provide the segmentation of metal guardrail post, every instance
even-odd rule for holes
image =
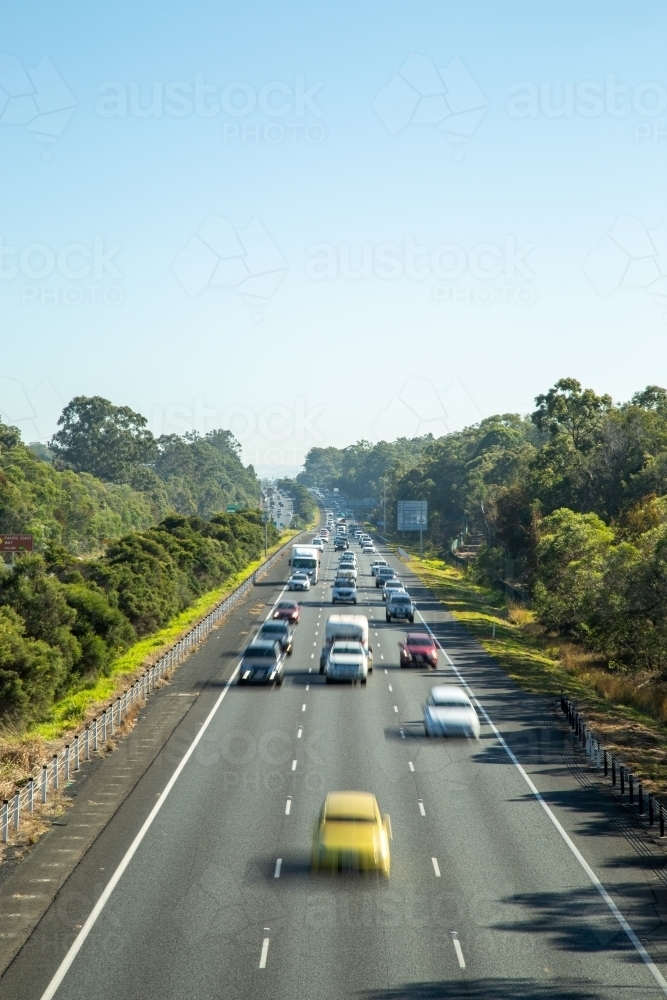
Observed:
[[[661,838],[665,836],[664,813],[661,803],[659,806],[659,814],[660,836]]]
[[[644,812],[644,803],[643,786],[641,782],[638,785],[638,811],[641,816]]]
[[[42,769],[41,784],[41,801],[44,805],[47,801],[48,772],[48,766],[45,764]]]
[[[27,794],[28,802],[28,810],[30,815],[32,815],[34,811],[34,782],[32,777],[30,777],[28,783],[28,790]]]
[[[93,751],[96,752],[98,751],[98,720],[96,716],[93,720]]]
[[[8,800],[4,798],[2,809],[2,842],[6,844],[8,840],[9,813],[8,812],[9,807]]]
[[[634,777],[632,773],[629,773],[628,777],[629,783],[629,800],[632,805],[634,801]]]
[[[107,739],[107,713],[105,709],[102,714],[102,719],[101,717],[102,725],[102,743],[106,745]]]
[[[77,734],[74,739],[74,768],[76,772],[80,769],[80,748],[79,735]]]
[[[608,775],[608,755],[606,751],[603,751],[604,770],[604,774],[606,778]]]
[[[108,713],[109,720],[110,726],[110,736],[113,737],[114,733],[114,706],[112,702],[109,708]]]
[[[653,798],[649,793],[648,800],[649,826],[653,826],[654,821]]]
[[[13,827],[15,832],[18,832],[20,824],[20,793],[17,791],[14,796],[13,805]]]
[[[621,795],[624,795],[625,791],[624,784],[624,769],[622,765],[621,765],[619,769],[620,771],[620,787]]]
[[[52,774],[53,788],[56,792],[59,786],[58,783],[59,776],[58,773],[59,768],[58,765],[58,755],[54,753],[53,758],[53,767]]]
[[[69,784],[70,778],[70,748],[69,744],[65,744],[65,782]]]
[[[87,725],[84,732],[84,757],[86,761],[90,760],[90,727]]]

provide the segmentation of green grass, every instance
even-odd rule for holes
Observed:
[[[22,738],[36,737],[46,741],[58,740],[67,732],[77,727],[97,708],[101,711],[118,693],[131,684],[136,675],[166,652],[188,628],[203,618],[230,593],[254,573],[264,561],[263,556],[250,564],[219,587],[205,593],[191,606],[172,619],[164,628],[136,643],[114,662],[110,675],[99,679],[91,686],[65,696],[53,705],[49,720],[30,727]],[[287,530],[281,536],[279,540],[268,552],[269,557],[301,531]]]

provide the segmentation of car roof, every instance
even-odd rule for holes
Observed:
[[[377,807],[375,796],[371,793],[355,791],[337,791],[328,793],[325,803],[325,815],[327,819],[334,819],[338,816],[342,818],[357,817],[364,820],[375,819]]]
[[[460,702],[462,704],[469,704],[470,700],[463,688],[453,685],[439,685],[431,688],[431,697],[435,702],[447,700]]]
[[[272,620],[263,622],[261,629],[263,630],[265,629],[270,630],[286,629],[290,627],[286,624],[288,623]]]
[[[259,639],[259,638],[252,641],[246,648],[244,652],[246,653],[255,649],[260,648],[264,649],[269,648],[274,648],[278,644],[276,640],[264,639]]]

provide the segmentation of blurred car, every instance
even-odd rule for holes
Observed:
[[[339,566],[337,571],[336,578],[341,578],[346,576],[356,582],[357,578],[357,567],[350,563],[346,563]]]
[[[391,822],[388,814],[381,815],[376,798],[372,793],[353,791],[329,792],[322,808],[314,834],[312,852],[312,870],[377,871],[386,876],[390,874],[390,853],[389,842],[392,838]]]
[[[274,639],[254,639],[243,652],[238,679],[239,685],[260,683],[282,686],[285,655],[279,642]]]
[[[361,681],[361,685],[366,685],[368,673],[368,657],[361,642],[352,640],[343,640],[341,641],[334,641],[329,650],[324,670],[327,683],[338,680]]]
[[[370,566],[371,575],[375,576],[378,570],[382,566],[388,566],[386,560],[382,559],[376,559],[371,562],[371,568]]]
[[[321,537],[314,537],[311,543],[314,547],[318,548],[319,551],[324,551],[324,543]]]
[[[390,622],[395,619],[409,621],[410,623],[414,622],[415,606],[410,597],[405,591],[390,591],[386,601],[386,621]]]
[[[374,545],[372,541],[368,541],[363,544],[362,549],[362,554],[373,554],[376,550]]]
[[[425,731],[427,736],[454,736],[479,738],[480,726],[477,714],[466,692],[461,688],[454,685],[439,685],[431,689],[431,693],[423,711]]]
[[[310,578],[307,573],[301,572],[296,572],[289,577],[287,584],[288,590],[298,590],[307,591],[310,589],[311,583]]]
[[[258,640],[271,639],[279,641],[283,650],[287,655],[291,655],[293,650],[293,632],[288,623],[283,621],[270,620],[264,622],[261,627],[257,636]]]
[[[438,665],[438,648],[433,638],[426,632],[413,633],[409,632],[399,645],[400,655],[400,667],[425,665],[436,669]]]
[[[357,604],[357,594],[356,583],[352,578],[345,577],[335,579],[332,589],[332,604],[339,602]]]
[[[350,547],[347,539],[345,536],[337,535],[334,541],[334,550],[346,550]]]
[[[395,577],[392,577],[385,580],[382,591],[382,598],[385,602],[392,591],[398,591],[405,592],[405,588],[403,583]]]
[[[378,567],[375,574],[375,582],[377,588],[384,587],[385,582],[389,579],[396,578],[396,571],[391,567],[387,565]]]
[[[273,612],[273,618],[276,619],[289,621],[292,624],[297,624],[300,619],[300,608],[299,604],[293,601],[279,601],[276,605]]]

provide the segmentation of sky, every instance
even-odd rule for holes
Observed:
[[[497,412],[530,413],[535,396],[566,375],[622,401],[649,383],[666,385],[667,299],[667,9],[663,3],[363,2],[224,3],[25,1],[2,9],[0,55],[0,414],[29,440],[49,440],[63,406],[76,395],[99,395],[143,413],[155,434],[229,427],[242,444],[244,460],[264,474],[296,472],[309,448],[456,430]]]

